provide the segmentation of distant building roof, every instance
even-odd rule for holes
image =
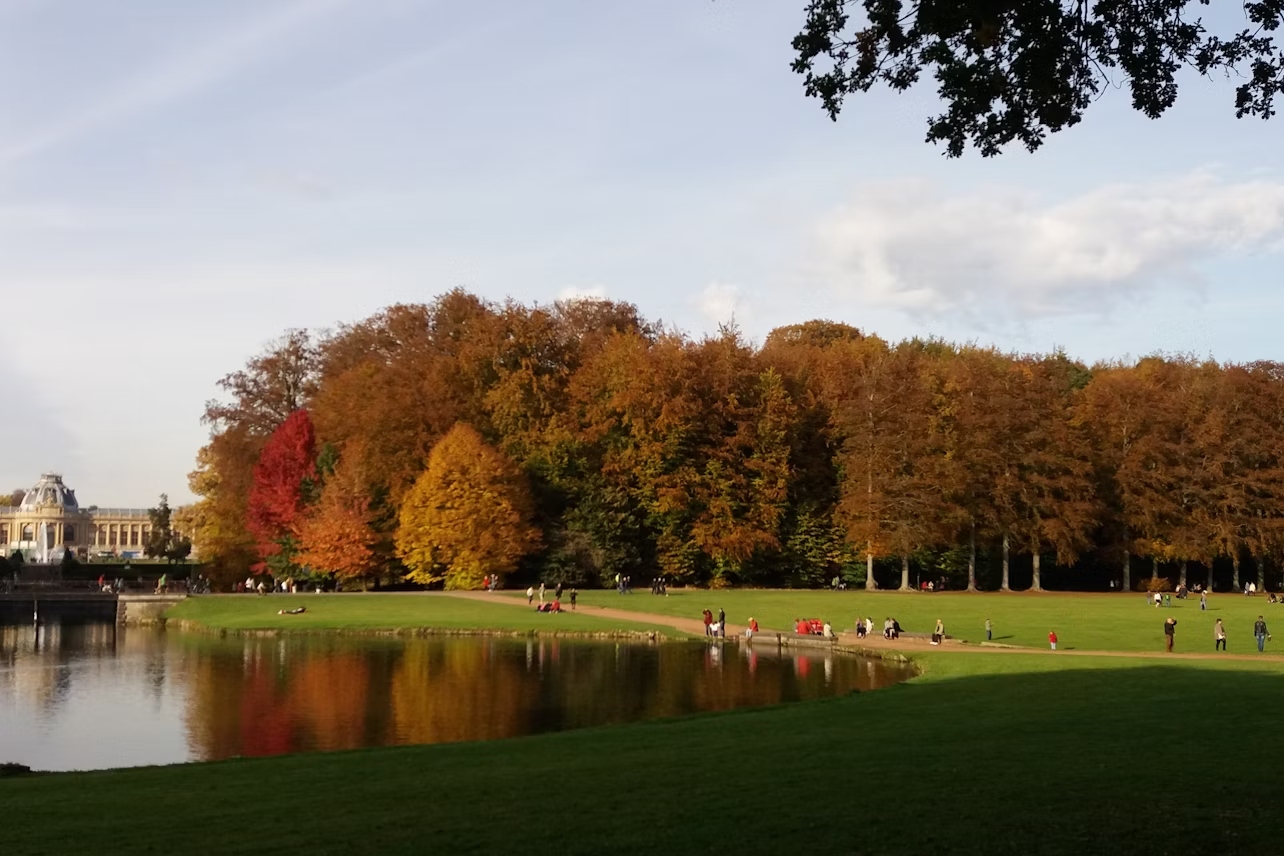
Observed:
[[[61,474],[51,473],[44,473],[39,480],[25,495],[19,509],[23,511],[33,511],[40,508],[59,507],[67,511],[78,511],[78,506],[74,491],[64,485]]]

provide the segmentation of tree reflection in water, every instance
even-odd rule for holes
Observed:
[[[0,733],[0,755],[43,769],[202,760],[389,745],[482,740],[814,698],[879,687],[908,677],[908,670],[878,661],[829,653],[749,648],[737,642],[660,644],[500,637],[394,639],[382,637],[304,636],[228,638],[135,629],[119,630],[110,625],[0,628],[0,715],[18,724],[14,734],[42,735],[43,745],[9,746]],[[85,710],[120,733],[156,735],[133,755],[119,745],[110,753],[81,745],[72,759],[62,728],[73,728]]]

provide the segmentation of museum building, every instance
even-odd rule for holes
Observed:
[[[47,473],[25,494],[19,506],[0,506],[0,544],[5,545],[5,555],[20,550],[28,562],[57,562],[68,550],[80,558],[108,554],[127,559],[143,556],[151,527],[148,509],[80,507],[73,490],[66,486],[60,474]]]

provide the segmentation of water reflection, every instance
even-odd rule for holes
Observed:
[[[876,661],[821,652],[795,653],[737,645],[601,643],[555,639],[468,638],[399,640],[310,637],[224,639],[104,625],[0,626],[0,758],[42,769],[93,768],[389,745],[490,739],[833,695],[882,686],[908,676],[905,670]]]

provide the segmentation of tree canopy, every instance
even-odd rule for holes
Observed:
[[[1061,354],[1020,354],[935,340],[890,341],[845,325],[818,320],[774,330],[758,348],[730,329],[697,339],[647,323],[627,304],[590,300],[543,305],[495,304],[456,290],[426,305],[394,306],[325,335],[293,370],[310,379],[300,400],[258,379],[235,393],[272,399],[261,405],[245,399],[217,423],[192,482],[200,500],[188,513],[202,559],[230,579],[258,560],[278,574],[317,573],[477,585],[488,572],[592,585],[621,574],[706,585],[819,585],[837,576],[873,587],[946,579],[952,587],[1131,586],[1142,573],[1220,575],[1222,584],[1284,570],[1284,367],[1276,363],[1221,364],[1172,354],[1087,366]],[[259,355],[245,372],[283,362]],[[284,401],[304,404],[284,416]]]
[[[926,75],[933,77],[944,112],[927,119],[927,142],[943,143],[948,157],[959,157],[969,145],[991,157],[1008,145],[1017,142],[1033,152],[1051,134],[1079,123],[1092,103],[1111,85],[1129,88],[1133,108],[1154,119],[1175,104],[1183,73],[1226,74],[1237,79],[1233,107],[1236,117],[1274,115],[1276,97],[1284,93],[1284,48],[1277,36],[1284,19],[1284,4],[1277,0],[1009,0],[997,3],[989,0],[807,0],[803,30],[793,39],[794,70],[803,76],[806,94],[819,98],[831,118],[838,118],[847,97],[883,84],[898,93],[912,88]],[[1221,27],[1208,22],[1209,6],[1237,19]]]

